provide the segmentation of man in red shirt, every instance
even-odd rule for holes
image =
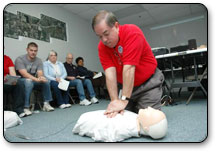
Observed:
[[[147,42],[141,29],[136,26],[132,24],[120,25],[117,19],[113,13],[103,10],[93,17],[92,23],[92,27],[96,34],[100,39],[98,47],[100,61],[105,71],[106,78],[106,82],[111,101],[109,104],[105,113],[109,117],[114,117],[116,114],[121,113],[123,114],[124,109],[136,112],[140,109],[146,108],[150,106],[156,109],[160,109],[160,101],[162,93],[162,84],[164,80],[164,76],[157,68],[157,62],[151,50],[150,46]],[[117,81],[122,89],[122,93],[119,99],[118,94]]]
[[[5,78],[7,75],[16,76],[16,72],[15,69],[14,64],[10,57],[6,55],[4,55],[4,87],[3,91],[4,95],[4,110],[12,110],[16,112],[19,116],[19,117],[23,117],[26,116],[24,112],[24,93],[23,88],[24,90],[24,85],[20,82],[13,83],[12,85],[5,84],[7,83],[7,80]],[[11,102],[12,106],[11,109],[7,109],[7,106],[5,106],[10,104]],[[10,95],[12,96],[12,100],[7,99],[7,96]]]
[[[4,55],[4,79],[7,74],[14,76],[16,76],[16,74],[13,62],[10,58],[11,57],[7,57],[9,56]]]

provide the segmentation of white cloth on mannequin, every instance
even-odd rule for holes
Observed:
[[[6,128],[14,127],[14,126],[23,124],[23,122],[19,117],[17,114],[17,113],[10,111],[4,111],[4,130],[8,129]]]
[[[121,141],[128,138],[133,137],[139,137],[139,135],[137,125],[137,114],[129,111],[125,110],[123,115],[119,114],[118,114],[113,118],[107,118],[106,114],[105,116],[104,114],[105,110],[97,110],[99,111],[94,111],[85,113],[81,115],[74,128],[73,129],[73,133],[77,133],[81,136],[85,136],[85,135],[90,137],[94,140],[96,141],[113,142]]]

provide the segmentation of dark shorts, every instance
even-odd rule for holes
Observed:
[[[139,86],[135,87],[134,88],[129,102],[126,108],[126,110],[132,111],[136,113],[138,113],[139,109],[144,109],[150,106],[151,107],[155,109],[161,109],[161,102],[160,102],[162,95],[163,91],[162,89],[162,85],[164,81],[164,76],[161,71],[157,68],[155,71],[155,73],[145,82]]]

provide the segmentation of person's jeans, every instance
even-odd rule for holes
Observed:
[[[18,115],[24,112],[23,108],[24,109],[23,105],[24,107],[24,93],[23,88],[24,90],[24,85],[20,82],[19,81],[15,84],[17,85],[8,85],[4,84],[4,95],[7,94],[11,93],[12,95],[13,101],[12,105],[13,111],[15,111]]]
[[[18,82],[22,82],[24,84],[25,88],[25,101],[24,106],[25,108],[29,108],[30,106],[30,96],[33,89],[40,90],[38,91],[42,91],[42,95],[43,95],[44,102],[47,102],[52,101],[52,96],[50,86],[50,82],[41,83],[32,81],[31,79],[22,78],[18,80],[20,81]]]
[[[58,84],[60,84],[56,81],[50,81],[51,88],[53,89],[55,96],[56,94],[57,103],[59,106],[63,104],[69,104],[69,87],[67,91],[60,90],[58,87]]]
[[[85,95],[84,88],[83,86],[87,87],[89,94],[91,98],[96,96],[95,95],[95,94],[91,81],[88,79],[83,80],[83,81],[79,79],[74,79],[76,80],[71,80],[70,83],[70,85],[68,86],[72,87],[76,87],[76,89],[78,93],[80,101],[84,100],[86,98]]]

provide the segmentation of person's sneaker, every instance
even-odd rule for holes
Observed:
[[[65,104],[67,108],[71,107],[73,105],[69,104]]]
[[[92,97],[94,98],[91,98],[91,103],[95,104],[99,103],[99,101],[96,97]]]
[[[86,99],[83,100],[79,102],[81,103],[78,104],[82,105],[87,106],[91,104],[91,102]]]
[[[23,112],[19,114],[20,119],[21,118],[26,116],[26,114],[27,113]]]
[[[54,111],[54,108],[48,104],[44,104],[43,109],[41,110],[49,112],[50,111]]]
[[[40,111],[38,110],[34,110],[33,113],[36,114],[40,113]]]
[[[24,113],[28,116],[32,114],[32,113],[29,108],[24,108]]]
[[[62,109],[67,108],[67,105],[66,104],[62,104],[58,107]]]

